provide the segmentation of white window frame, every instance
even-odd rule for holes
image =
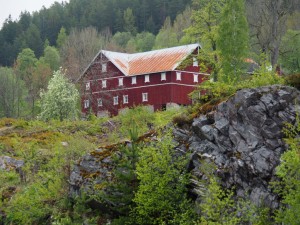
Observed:
[[[148,93],[142,93],[142,102],[148,102]]]
[[[84,107],[85,109],[89,108],[89,100],[87,99],[88,100],[84,100]]]
[[[133,75],[131,84],[137,84],[137,78],[138,77],[134,76]]]
[[[90,90],[90,82],[87,82],[85,87],[87,87],[84,89],[89,90]]]
[[[123,86],[123,78],[119,78],[118,80],[119,84],[119,86]]]
[[[128,99],[128,95],[123,95],[123,104],[128,104],[129,103]]]
[[[196,57],[193,57],[193,66],[198,66],[198,61]]]
[[[103,72],[107,72],[107,63],[103,63],[102,66],[101,71]]]
[[[106,88],[107,86],[107,80],[102,80],[102,88]]]
[[[161,75],[161,81],[166,81],[166,72],[162,72]]]
[[[145,83],[150,82],[150,77],[148,73],[146,76],[145,74]]]
[[[114,96],[113,99],[113,105],[118,105],[118,96]]]
[[[101,98],[99,98],[98,97],[97,102],[98,107],[99,107],[103,106],[103,102]]]
[[[193,78],[195,79],[193,79],[195,83],[198,83],[198,74],[193,74]]]
[[[176,80],[180,80],[181,82],[181,72],[176,72]]]

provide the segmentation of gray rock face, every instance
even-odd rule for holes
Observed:
[[[111,176],[111,172],[113,168],[113,163],[111,157],[112,152],[107,149],[98,149],[86,155],[79,160],[78,164],[75,165],[70,175],[69,183],[70,183],[70,196],[77,195],[80,191],[84,191],[88,193],[92,194],[95,186],[101,189],[105,188],[105,183],[111,181],[112,177]]]
[[[17,170],[21,168],[24,164],[24,161],[23,160],[19,160],[8,156],[0,156],[0,169],[5,170],[9,170],[7,171],[15,169]]]
[[[287,147],[284,143],[282,130],[285,122],[295,124],[296,110],[299,114],[299,107],[295,106],[295,102],[300,103],[300,92],[291,87],[279,86],[271,86],[254,89],[246,89],[239,91],[235,95],[225,102],[220,103],[213,115],[208,118],[202,114],[199,118],[194,119],[191,129],[192,133],[189,137],[188,142],[184,144],[189,146],[189,150],[193,152],[190,164],[191,172],[201,180],[201,160],[206,159],[214,162],[218,168],[216,174],[221,178],[223,186],[229,188],[234,186],[238,196],[248,196],[253,203],[257,205],[264,204],[272,208],[278,207],[278,200],[276,195],[272,192],[268,186],[269,182],[275,179],[275,168],[279,163],[281,154],[285,151]]]

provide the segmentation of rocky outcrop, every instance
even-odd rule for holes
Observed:
[[[269,86],[253,89],[246,89],[238,91],[234,96],[216,106],[216,110],[205,115],[201,115],[194,119],[191,126],[176,127],[173,132],[178,145],[175,150],[182,153],[192,152],[189,165],[189,171],[197,178],[192,180],[194,183],[190,191],[197,197],[201,188],[198,181],[206,178],[201,169],[203,160],[212,162],[216,167],[215,174],[221,178],[223,188],[235,188],[236,195],[242,197],[249,197],[254,204],[275,208],[279,205],[278,196],[272,192],[269,183],[276,179],[275,170],[280,161],[280,156],[288,148],[284,142],[284,135],[282,131],[285,123],[295,124],[297,111],[300,115],[300,92],[291,87],[279,86]],[[75,166],[70,177],[71,194],[77,194],[80,190],[93,191],[93,188],[105,189],[105,185],[113,179],[112,171],[114,167],[111,152],[117,151],[116,147],[109,146],[96,150],[85,156]]]
[[[106,183],[112,181],[112,171],[114,167],[112,157],[113,152],[117,146],[111,147],[109,146],[105,148],[100,148],[82,157],[79,161],[74,167],[71,173],[69,182],[70,184],[70,195],[77,195],[81,191],[83,191],[91,193],[95,187],[102,188],[104,187]]]
[[[281,155],[287,148],[283,140],[284,136],[283,129],[285,123],[289,123],[294,124],[296,120],[296,112],[300,113],[300,92],[291,87],[279,86],[270,86],[254,89],[246,89],[238,91],[234,96],[218,105],[215,111],[195,118],[190,129],[182,129],[178,128],[174,130],[175,137],[181,144],[176,148],[182,151],[190,150],[192,154],[190,162],[190,170],[199,180],[204,179],[201,169],[201,164],[202,160],[208,160],[212,162],[216,165],[216,169],[215,174],[221,178],[222,185],[226,188],[235,188],[237,196],[245,197],[248,196],[253,203],[257,205],[264,205],[273,208],[277,208],[278,204],[277,195],[272,192],[269,186],[270,181],[275,180],[275,168],[279,164]],[[197,194],[197,182],[195,182],[193,191]]]
[[[125,141],[112,145],[108,146],[104,146],[91,152],[80,159],[77,164],[75,164],[70,176],[69,182],[70,186],[70,196],[76,195],[83,191],[89,194],[94,194],[95,189],[100,190],[104,192],[108,191],[107,186],[113,181],[114,177],[113,171],[116,166],[114,162],[113,157],[121,157],[120,148],[121,146],[126,147],[131,147],[131,142],[127,140],[123,140]],[[136,141],[137,143],[142,142],[150,141],[154,140],[156,136],[156,132],[153,130],[140,137]],[[96,205],[102,207],[98,201]]]
[[[17,159],[7,156],[0,156],[0,171],[1,169],[4,170],[8,170],[6,171],[15,170],[13,169],[19,170],[23,167],[24,163],[24,161],[22,160]]]

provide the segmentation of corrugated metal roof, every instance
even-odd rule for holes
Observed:
[[[187,45],[169,48],[151,51],[139,53],[130,54],[124,53],[114,52],[102,50],[101,52],[125,75],[128,76],[144,74],[151,73],[174,70],[181,62],[197,48],[201,46],[198,44],[191,44]]]

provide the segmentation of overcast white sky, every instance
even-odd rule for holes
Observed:
[[[1,28],[5,20],[6,19],[7,19],[9,15],[11,15],[13,20],[19,19],[20,12],[25,11],[25,10],[29,12],[38,11],[44,6],[48,8],[56,1],[54,0],[0,0],[0,28]],[[62,0],[55,0],[58,2],[62,2]],[[68,0],[64,0],[64,1],[69,2]]]

